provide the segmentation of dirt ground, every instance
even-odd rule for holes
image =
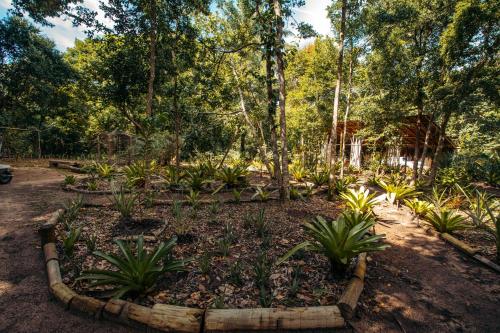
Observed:
[[[382,205],[375,210],[382,222],[377,225],[377,233],[385,233],[392,247],[382,253],[373,254],[369,263],[365,289],[361,297],[357,315],[350,323],[350,328],[346,331],[366,332],[500,332],[500,276],[468,258],[438,238],[425,232],[425,228],[417,228],[407,211]],[[48,217],[48,213],[59,207],[71,194],[61,191],[60,184],[65,175],[60,171],[39,167],[15,167],[12,184],[0,186],[0,332],[128,332],[126,328],[112,323],[96,322],[89,318],[83,318],[65,311],[48,293],[42,255],[36,227]]]

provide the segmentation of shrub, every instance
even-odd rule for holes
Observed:
[[[297,245],[288,252],[279,260],[277,264],[281,264],[296,252],[302,249],[319,252],[325,255],[329,260],[331,264],[331,269],[334,274],[344,274],[353,258],[360,253],[366,252],[381,251],[389,246],[379,242],[385,237],[382,235],[377,235],[367,236],[368,230],[374,225],[374,221],[364,221],[350,228],[346,222],[342,219],[335,221],[328,222],[323,218],[318,216],[310,223],[306,223],[304,226],[306,230],[313,239],[312,241],[306,241]]]
[[[116,210],[118,210],[120,214],[123,221],[127,221],[131,220],[133,212],[135,208],[137,199],[137,194],[126,194],[124,190],[121,189],[117,191],[113,191],[112,198],[113,203]]]
[[[150,253],[144,249],[144,239],[142,235],[137,240],[136,250],[134,255],[131,245],[125,243],[121,240],[115,241],[121,252],[120,256],[113,254],[108,254],[98,251],[94,252],[95,256],[103,259],[116,268],[116,270],[108,270],[94,269],[86,272],[77,280],[91,280],[91,286],[107,285],[111,285],[115,287],[113,291],[114,298],[120,298],[127,294],[132,294],[141,295],[150,291],[153,287],[158,279],[167,272],[176,272],[184,270],[188,260],[177,260],[173,258],[171,253],[176,244],[177,239],[174,237],[165,243],[163,242]]]
[[[75,185],[76,181],[76,177],[73,175],[68,175],[64,177],[63,185]]]
[[[455,211],[442,208],[436,211],[432,210],[425,215],[425,220],[439,232],[444,233],[450,233],[454,231],[459,230],[465,229],[469,227],[466,223],[464,223],[466,219]]]
[[[345,192],[341,193],[341,197],[345,202],[348,207],[352,210],[359,211],[363,213],[371,213],[373,208],[380,200],[377,198],[375,193],[370,194],[369,190],[362,186],[357,190],[349,189]]]

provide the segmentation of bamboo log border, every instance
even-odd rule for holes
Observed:
[[[69,170],[73,172],[82,174],[87,173],[83,169],[83,168],[75,166],[76,163],[68,161],[60,160],[49,160],[49,167]]]
[[[161,304],[156,304],[150,308],[122,300],[111,299],[106,302],[95,298],[78,294],[63,283],[57,254],[55,228],[65,210],[59,209],[52,214],[48,221],[39,228],[39,233],[41,238],[50,292],[68,311],[99,320],[113,321],[146,332],[212,333],[239,332],[328,332],[336,328],[344,328],[348,319],[354,314],[358,300],[363,289],[366,267],[366,253],[359,254],[353,277],[342,295],[338,305],[288,308],[283,309],[273,308],[233,309],[197,309],[185,307]]]
[[[448,233],[439,233],[440,237],[449,243],[453,246],[471,257],[477,261],[483,264],[498,273],[500,273],[500,266],[487,258],[478,253],[480,250],[472,247]]]

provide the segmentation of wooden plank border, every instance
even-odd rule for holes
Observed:
[[[98,299],[78,294],[62,282],[56,246],[55,227],[64,212],[61,208],[53,213],[47,222],[39,228],[47,271],[49,289],[52,295],[68,310],[100,320],[114,321],[130,327],[149,332],[209,333],[224,332],[329,332],[333,329],[345,327],[346,321],[351,317],[346,317],[345,313],[352,316],[362,290],[366,269],[366,253],[359,255],[354,274],[338,305],[326,306],[284,308],[222,309],[198,309],[162,304],[156,304],[151,308],[122,300],[111,299],[106,302]]]

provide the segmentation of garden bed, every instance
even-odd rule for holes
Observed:
[[[200,308],[214,307],[237,308],[307,306],[336,304],[347,284],[352,271],[342,278],[331,276],[328,260],[319,254],[307,252],[296,256],[279,266],[273,265],[276,260],[292,247],[306,238],[301,223],[319,214],[331,220],[338,215],[342,205],[338,202],[327,202],[324,197],[316,196],[307,201],[294,201],[283,205],[276,201],[253,203],[210,205],[202,205],[196,210],[188,206],[181,207],[185,225],[180,227],[169,206],[139,207],[132,221],[122,221],[118,212],[108,208],[83,208],[73,226],[82,228],[81,241],[77,242],[72,259],[65,257],[60,252],[63,281],[78,293],[99,298],[110,297],[107,288],[90,288],[85,281],[74,281],[82,271],[95,267],[106,269],[105,262],[99,260],[89,252],[85,240],[94,234],[96,238],[96,249],[105,252],[118,252],[113,239],[134,239],[143,234],[146,241],[146,248],[150,249],[178,234],[179,240],[174,252],[176,258],[194,258],[186,272],[167,275],[158,282],[154,290],[146,295],[129,300],[148,307],[155,303],[179,305]],[[261,297],[255,281],[254,264],[265,255],[271,270],[269,274],[269,294],[267,300]],[[255,225],[249,222],[249,216],[255,217],[263,208],[267,227],[265,233],[259,236]],[[58,234],[63,234],[63,223],[57,226]],[[230,244],[223,240],[230,237]],[[187,228],[180,234],[179,229]]]
[[[485,230],[476,228],[471,228],[469,229],[455,231],[453,235],[458,239],[462,241],[476,250],[478,254],[479,254],[496,263],[496,253],[495,236]]]

